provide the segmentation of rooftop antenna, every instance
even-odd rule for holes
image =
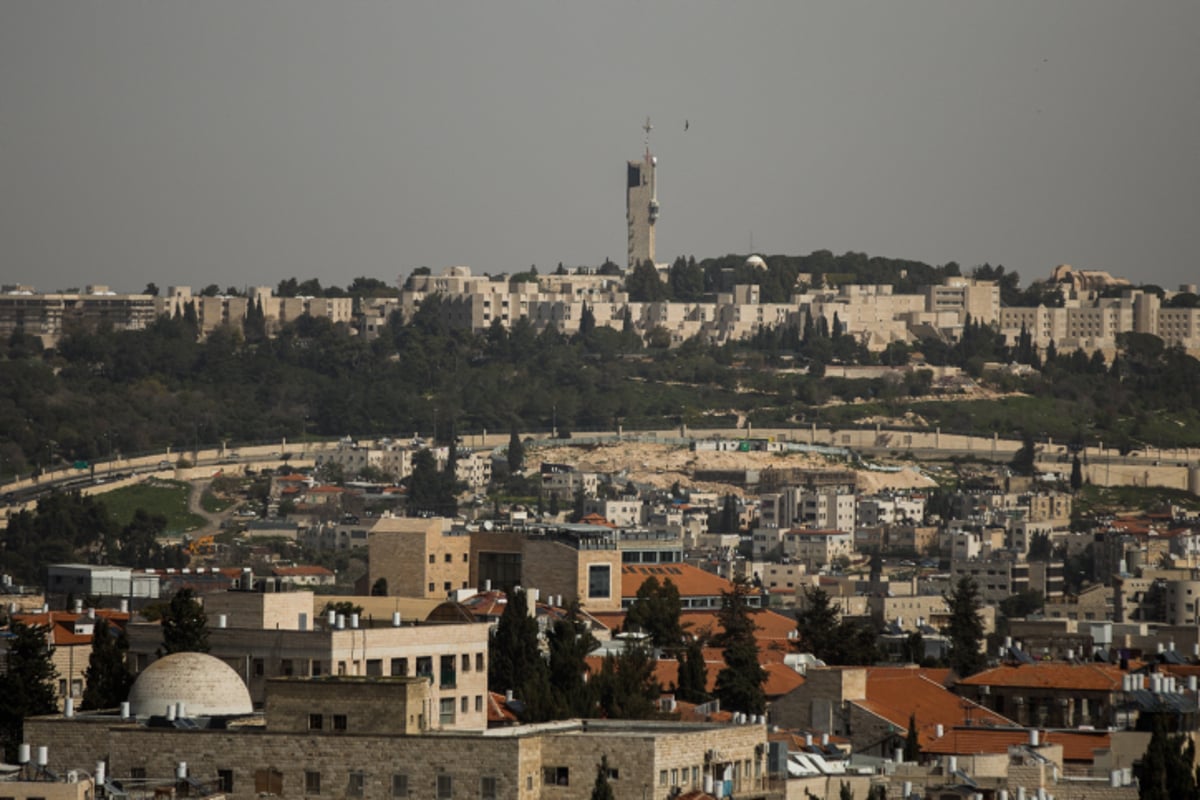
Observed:
[[[649,156],[650,151],[649,146],[649,138],[653,127],[649,116],[647,116],[644,125],[642,126],[645,133],[644,141],[647,156]]]

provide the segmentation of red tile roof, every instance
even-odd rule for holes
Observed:
[[[936,725],[941,724],[947,729],[968,724],[1014,727],[1014,722],[980,705],[960,697],[946,689],[939,681],[945,671],[939,670],[928,674],[923,670],[913,667],[876,667],[867,669],[866,700],[852,702],[867,711],[890,722],[900,731],[907,731],[910,717],[915,717],[921,747],[935,738]]]
[[[1115,691],[1120,689],[1123,672],[1119,667],[1105,664],[1092,663],[1082,664],[1070,664],[1059,662],[1038,662],[1033,664],[1013,665],[1004,665],[981,672],[961,680],[960,684],[970,686],[998,686],[1022,688],[1054,689],[1084,691]]]
[[[734,584],[724,578],[694,566],[681,564],[645,565],[622,565],[622,598],[634,598],[643,583],[651,577],[656,578],[660,584],[669,579],[679,591],[681,597],[718,597],[723,592],[731,592]],[[757,594],[757,589],[751,592]]]
[[[489,692],[487,713],[488,723],[492,725],[508,725],[515,724],[519,721],[517,716],[506,706],[506,695],[493,692]]]
[[[972,727],[947,730],[944,736],[922,744],[922,753],[934,755],[965,755],[1006,753],[1009,746],[1027,743],[1030,735],[1026,729],[992,729]],[[1094,762],[1094,751],[1108,749],[1111,745],[1111,735],[1106,731],[1045,731],[1040,734],[1040,740],[1047,744],[1062,745],[1064,762]]]
[[[65,611],[51,611],[28,614],[17,613],[13,615],[13,619],[27,625],[49,626],[51,642],[54,646],[74,646],[91,644],[92,635],[75,634],[74,629],[76,621],[85,614]],[[109,609],[93,609],[98,621],[102,618],[108,620],[109,624],[119,629],[124,629],[130,618],[130,613]]]

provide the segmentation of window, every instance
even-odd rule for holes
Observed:
[[[463,553],[462,556],[462,560],[465,564],[469,562],[469,554],[467,553]]]
[[[395,677],[404,677],[408,675],[408,658],[393,658],[391,661],[391,675]]]
[[[670,781],[672,786],[678,786],[679,784],[678,776],[679,770],[676,768],[671,768],[671,774]]]
[[[280,669],[281,674],[285,676],[290,676],[294,675],[294,668],[293,661],[289,659],[281,660]]]
[[[448,592],[451,590],[452,585],[450,581],[445,581],[443,584],[443,591]]]
[[[543,785],[569,786],[569,767],[543,767]]]
[[[347,716],[343,714],[335,714],[333,717],[333,729],[336,731],[343,731],[347,730]]]
[[[428,592],[433,593],[435,590],[435,583],[433,582],[429,582],[428,587]]]
[[[315,677],[320,676],[322,673],[321,661],[317,660],[312,660],[310,666],[310,674]]]
[[[146,777],[146,771],[144,767],[132,767],[131,770],[131,778],[138,780],[144,780]]]
[[[497,779],[493,776],[483,776],[480,780],[480,800],[497,800]]]
[[[430,554],[428,558],[429,562],[429,564],[433,564],[436,562],[436,558],[435,554]]]
[[[347,791],[347,797],[361,797],[364,795],[365,781],[365,776],[363,772],[359,771],[350,771],[348,780]]]
[[[483,711],[483,695],[475,695],[475,710],[478,714]]]
[[[610,780],[619,780],[619,769],[610,767],[607,771],[607,778]]]
[[[442,688],[452,688],[456,685],[455,658],[453,655],[444,655],[440,657],[439,672],[439,683]]]
[[[454,697],[442,698],[440,701],[440,722],[443,726],[448,725],[453,725],[455,720],[455,708]]]
[[[611,594],[611,569],[609,564],[594,564],[589,566],[588,597],[595,599],[609,598]]]
[[[218,778],[218,791],[229,793],[234,792],[234,778],[232,770],[224,769],[217,770]],[[143,768],[141,778],[145,779],[145,772]],[[140,777],[135,774],[130,775],[134,778]],[[136,768],[133,772],[137,772]]]
[[[375,677],[382,676],[382,659],[368,659],[366,662],[366,675]]]
[[[405,798],[409,796],[409,783],[407,774],[393,774],[392,779],[392,797],[401,798]]]
[[[257,658],[253,660],[253,673],[255,676],[260,677],[264,675],[264,660]]]
[[[323,727],[323,718],[322,714],[312,713],[314,714],[309,714],[308,728],[311,730],[321,730]]]
[[[667,781],[668,777],[668,771],[665,769],[661,769],[659,776],[659,785],[664,787],[668,785]]]
[[[416,660],[416,672],[418,676],[425,676],[431,678],[433,674],[432,657],[427,656],[425,657],[418,657]]]
[[[475,657],[475,670],[478,672],[482,672],[485,670],[484,663],[484,656],[483,652],[478,652]]]
[[[282,788],[283,784],[283,775],[281,771],[271,768],[264,768],[255,771],[254,782],[256,794],[263,795],[281,796],[283,792]]]
[[[437,775],[437,792],[436,797],[440,800],[452,800],[453,794],[453,784],[451,775],[442,774]]]
[[[470,671],[471,667],[471,660],[469,654],[463,654],[461,657],[461,671],[465,673]]]
[[[305,794],[314,795],[319,795],[321,792],[321,773],[318,771],[312,771],[310,770],[305,772]]]
[[[469,702],[470,698],[467,696],[463,696],[460,701],[460,713],[466,714],[469,710]]]

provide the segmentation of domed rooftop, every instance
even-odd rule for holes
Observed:
[[[767,269],[767,265],[763,258],[757,255],[751,255],[745,261],[744,266],[762,269]]]
[[[184,703],[184,714],[188,717],[240,715],[253,713],[253,705],[247,688],[235,670],[219,659],[204,653],[182,652],[166,656],[150,664],[137,678],[129,694],[131,712],[137,718],[166,715],[168,708],[178,703]]]

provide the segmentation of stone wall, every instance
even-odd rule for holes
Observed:
[[[755,765],[761,761],[759,745],[765,745],[765,731],[762,725],[727,726],[606,722],[551,724],[542,729],[508,730],[491,735],[446,734],[390,737],[361,734],[277,733],[257,727],[197,731],[90,723],[59,718],[29,720],[30,739],[51,744],[50,768],[59,771],[107,759],[112,779],[121,780],[137,775],[170,780],[180,762],[186,762],[188,774],[202,782],[228,776],[230,800],[254,800],[271,770],[277,796],[296,797],[316,792],[306,792],[306,773],[320,784],[320,797],[349,797],[351,782],[361,779],[363,800],[382,800],[393,797],[393,775],[406,776],[409,798],[435,798],[440,775],[451,782],[453,799],[481,798],[481,780],[494,779],[497,798],[524,800],[588,800],[600,760],[606,754],[617,796],[666,800],[671,790],[671,776],[687,770],[687,787],[692,783],[692,767],[700,767],[699,782],[706,773],[723,775],[726,765],[738,764],[740,780],[733,785],[737,797],[760,791],[765,782]],[[751,764],[748,778],[744,765]]]

